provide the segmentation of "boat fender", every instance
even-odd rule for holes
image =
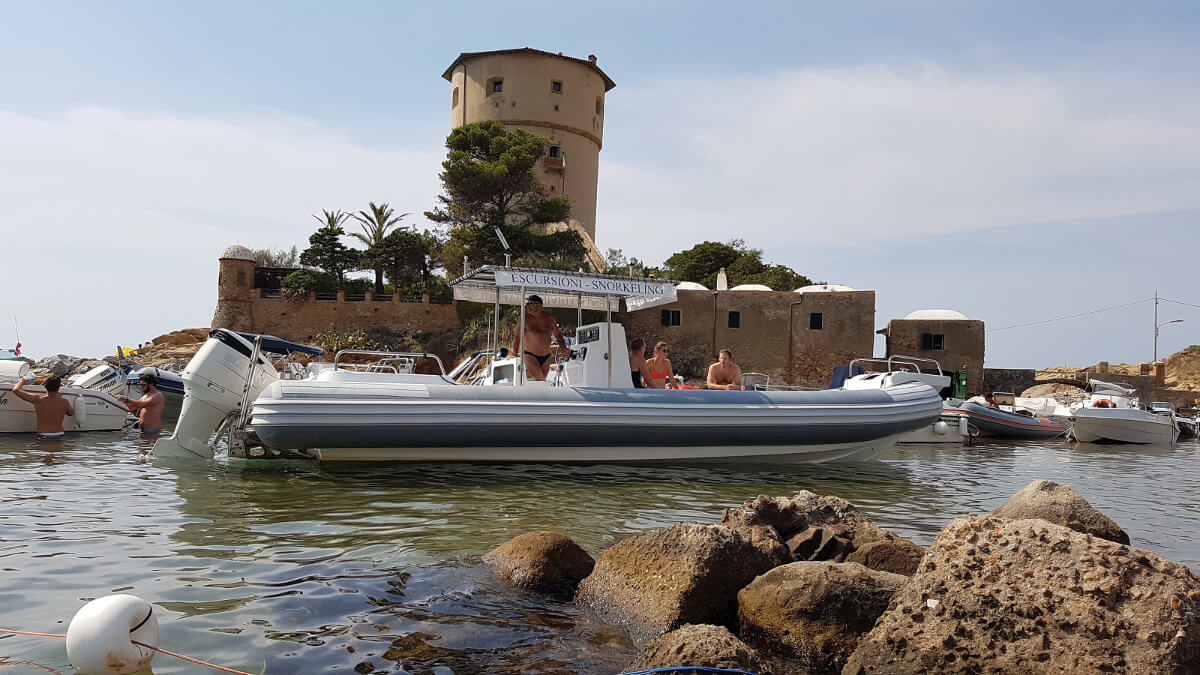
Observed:
[[[68,659],[75,669],[89,675],[124,675],[148,668],[155,652],[149,648],[133,644],[133,640],[157,647],[159,628],[151,603],[129,594],[116,594],[98,598],[86,604],[74,615],[67,628],[66,645]]]
[[[934,425],[934,432],[938,435],[945,435],[949,432],[950,428],[946,422],[942,420],[938,420]]]
[[[73,406],[74,412],[74,421],[77,426],[82,428],[86,420],[86,398],[82,395],[76,395]]]
[[[970,435],[969,428],[968,418],[964,415],[959,417],[959,432],[961,436],[967,437]]]

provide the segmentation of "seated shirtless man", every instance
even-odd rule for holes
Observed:
[[[123,395],[116,395],[117,399],[126,405],[130,412],[138,411],[139,425],[143,434],[160,434],[162,426],[162,415],[165,404],[165,397],[156,389],[157,381],[156,375],[150,372],[144,372],[139,377],[139,387],[144,395],[139,399],[132,399]]]
[[[731,351],[723,348],[719,353],[719,361],[711,365],[708,371],[707,382],[707,389],[730,390],[742,390],[742,372],[740,367],[732,361]]]
[[[61,379],[53,375],[44,382],[46,393],[42,394],[35,394],[22,390],[26,382],[23,378],[18,380],[12,389],[12,393],[23,400],[33,405],[36,417],[36,430],[39,438],[58,438],[64,435],[63,423],[67,415],[74,416],[75,412],[71,404],[60,394]]]
[[[565,347],[566,341],[559,329],[556,318],[551,313],[543,311],[542,299],[536,295],[530,295],[526,304],[524,332],[524,348],[523,361],[527,380],[545,381],[548,375],[549,367],[551,336],[556,340],[561,349]],[[514,332],[514,339],[511,353],[518,353],[522,350],[520,330]]]

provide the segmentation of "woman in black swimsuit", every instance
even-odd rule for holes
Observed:
[[[633,385],[636,388],[645,388],[643,381],[643,372],[645,368],[646,361],[645,356],[645,343],[642,338],[638,337],[630,341],[629,356],[629,363]]]

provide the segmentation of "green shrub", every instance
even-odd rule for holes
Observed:
[[[282,281],[282,285],[287,287],[291,291],[303,294],[310,292],[332,292],[337,290],[338,283],[336,276],[318,270],[308,269],[301,269],[288,274]]]

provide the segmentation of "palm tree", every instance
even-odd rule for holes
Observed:
[[[371,249],[382,244],[392,228],[398,227],[401,220],[410,213],[396,215],[388,203],[377,204],[369,202],[369,211],[360,211],[352,217],[359,222],[363,233],[351,233],[351,235],[364,243],[368,248],[368,258]],[[371,258],[375,274],[375,294],[384,294],[383,277],[383,261]]]
[[[350,217],[350,214],[337,210],[332,212],[322,209],[323,215],[319,216],[313,214],[309,214],[325,227],[331,227],[335,228],[340,227],[345,220]]]

